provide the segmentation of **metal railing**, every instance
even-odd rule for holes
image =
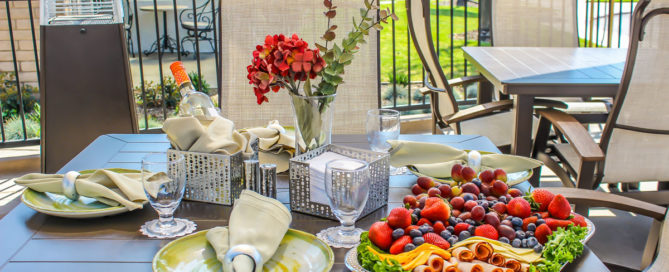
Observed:
[[[210,0],[205,6],[193,0],[171,0],[169,13],[159,10],[164,4],[159,5],[157,0],[151,0],[150,5],[154,9],[149,13],[144,12],[151,20],[142,22],[138,16],[145,7],[139,7],[137,1],[125,0],[125,10],[130,31],[126,31],[138,67],[134,72],[139,74],[139,82],[134,82],[137,89],[142,131],[148,133],[157,131],[150,123],[151,116],[164,120],[174,111],[174,103],[168,105],[167,101],[173,91],[169,77],[169,72],[163,71],[165,48],[158,47],[151,56],[157,56],[159,82],[156,87],[147,85],[146,62],[147,55],[143,55],[142,37],[150,34],[149,40],[160,40],[165,32],[166,18],[161,22],[160,13],[174,18],[177,58],[182,61],[184,49],[181,42],[184,36],[192,38],[196,68],[193,72],[200,84],[195,84],[198,89],[204,89],[201,43],[206,42],[211,44],[215,60],[216,90],[219,106],[221,102],[220,39],[216,30],[221,21],[221,0]],[[39,67],[35,19],[33,12],[36,1],[22,0],[0,0],[0,9],[5,8],[0,14],[7,15],[0,22],[7,25],[7,31],[0,31],[0,40],[7,41],[9,46],[0,48],[7,55],[11,55],[11,60],[0,60],[0,75],[0,147],[39,143],[39,120],[32,120],[40,118],[39,111],[31,108],[39,98],[37,90],[38,84],[25,84],[22,69],[34,64],[36,77],[39,83]],[[474,46],[488,46],[490,38],[490,17],[485,15],[491,0],[442,0],[432,2],[432,19],[435,45],[444,70],[450,79],[477,73],[463,58],[461,47],[465,45]],[[416,91],[423,86],[425,72],[412,44],[405,16],[400,16],[400,21],[392,21],[391,28],[383,31],[380,38],[381,86],[379,93],[382,106],[408,112],[429,112],[429,98],[421,95]],[[580,46],[626,47],[626,32],[630,19],[625,17],[632,13],[637,0],[578,0]],[[18,52],[19,37],[15,35],[17,27],[14,21],[15,17],[29,18],[30,23],[27,30],[31,39],[21,40],[22,44],[33,44],[29,51]],[[474,104],[476,99],[476,85],[455,90],[460,105]],[[406,14],[404,2],[400,0],[381,1],[382,6],[388,6],[399,15]],[[153,109],[146,104],[151,95],[161,102]],[[182,17],[193,21],[194,30],[185,29]],[[204,22],[213,29],[202,36],[201,26]],[[13,3],[26,3],[26,7],[13,8]],[[26,52],[30,52],[35,58],[25,61]],[[189,11],[193,16],[183,16],[184,11]],[[204,13],[211,21],[200,18]]]
[[[476,73],[475,69],[469,65],[462,55],[461,46],[490,46],[491,2],[496,0],[432,0],[431,5],[431,17],[434,45],[447,78],[458,78]],[[381,70],[382,80],[379,94],[382,107],[396,109],[406,113],[429,112],[429,97],[420,95],[416,89],[424,87],[425,71],[420,60],[415,53],[409,31],[406,31],[406,37],[400,37],[398,33],[404,33],[408,23],[405,16],[400,16],[400,20],[391,24],[391,41],[381,39],[381,43],[390,42],[393,47],[381,46]],[[638,0],[577,0],[580,47],[627,47],[625,32],[631,21],[631,14]],[[460,106],[473,105],[476,100],[477,87],[475,84],[463,89],[455,89],[454,92]],[[406,14],[404,0],[389,0],[381,3],[391,7],[393,11],[399,14]]]

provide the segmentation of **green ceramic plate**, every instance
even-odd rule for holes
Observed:
[[[333,250],[322,241],[311,234],[297,230],[289,229],[280,244],[274,256],[265,264],[263,271],[330,271],[334,262]],[[154,257],[152,267],[154,271],[222,271],[221,263],[217,260],[215,252],[206,239],[207,229],[172,241],[162,248]]]
[[[70,218],[91,218],[115,215],[129,211],[125,206],[109,206],[92,198],[84,197],[80,197],[77,201],[73,201],[62,195],[49,193],[38,192],[30,189],[25,189],[20,200],[27,206],[39,212],[54,216]],[[126,173],[130,172],[137,173],[140,172],[136,170],[120,169],[107,169],[120,173]],[[90,173],[96,170],[79,171],[83,174]]]
[[[532,176],[533,172],[531,169],[524,171],[511,173],[507,173],[507,185],[512,186],[518,184],[529,179]],[[415,175],[420,177],[423,176],[433,178],[433,179],[442,183],[452,184],[455,182],[449,177],[446,178],[442,177],[434,177],[423,174],[418,171],[415,167],[411,166],[407,166],[408,170]],[[482,154],[492,154],[491,152],[479,151]],[[472,150],[464,150],[468,152]]]

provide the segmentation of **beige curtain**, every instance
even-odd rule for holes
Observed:
[[[556,47],[578,47],[576,8],[576,0],[492,0],[493,46]]]
[[[644,40],[640,42],[629,86],[617,119],[616,124],[654,130],[669,130],[669,107],[667,103],[669,99],[669,78],[666,73],[669,69],[669,15],[658,15],[649,20],[645,28]],[[603,182],[631,182],[649,180],[656,180],[665,181],[669,180],[669,135],[655,134],[631,131],[618,128],[614,128],[607,149]],[[660,7],[669,7],[669,0],[653,0],[646,9],[646,13]]]
[[[291,35],[295,33],[309,43],[310,48],[315,48],[314,42],[325,44],[320,38],[327,27],[327,19],[324,15],[325,8],[322,0],[295,0],[291,1],[269,0],[227,0],[222,2],[221,10],[222,20],[221,24],[222,90],[222,114],[234,121],[237,128],[266,125],[269,120],[278,119],[283,125],[294,126],[293,114],[287,90],[281,90],[277,93],[268,93],[269,103],[257,105],[252,86],[248,84],[246,67],[251,63],[253,51],[256,45],[263,43],[266,35],[280,34]],[[352,64],[345,69],[344,83],[339,86],[337,93],[333,130],[334,134],[351,133],[363,133],[366,111],[378,107],[378,78],[377,35],[376,31],[370,31],[370,36],[355,57]],[[364,7],[363,0],[342,0],[333,2],[337,7],[337,14],[332,23],[338,25],[336,42],[340,43],[341,39],[352,29],[353,17],[359,22],[360,13],[359,8]]]

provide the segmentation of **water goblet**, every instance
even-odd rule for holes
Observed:
[[[339,219],[341,226],[328,228],[321,231],[317,236],[324,240],[329,245],[334,247],[347,248],[353,247],[360,242],[360,234],[364,231],[359,228],[355,228],[355,222],[360,215],[366,204],[368,198],[370,187],[370,176],[368,163],[363,161],[351,159],[342,159],[338,160],[334,160],[326,164],[325,177],[325,189],[331,209],[335,216]]]
[[[141,162],[142,166],[142,184],[146,195],[150,204],[158,214],[159,218],[147,222],[140,228],[140,232],[148,237],[159,238],[171,238],[189,234],[195,230],[196,224],[190,220],[173,217],[174,212],[180,204],[184,194],[186,182],[186,173],[185,160],[183,156],[179,155],[175,158],[169,159],[167,153],[153,153],[144,157]]]
[[[398,111],[390,109],[372,109],[367,112],[366,127],[367,137],[371,150],[379,152],[388,152],[391,147],[387,140],[397,140],[400,133],[400,114]],[[390,175],[399,175],[404,173],[406,169],[404,167],[400,168],[396,168],[390,165]]]

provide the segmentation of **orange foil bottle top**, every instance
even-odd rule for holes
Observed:
[[[179,86],[186,82],[190,82],[190,79],[181,61],[174,61],[170,66],[173,76],[176,82]]]

